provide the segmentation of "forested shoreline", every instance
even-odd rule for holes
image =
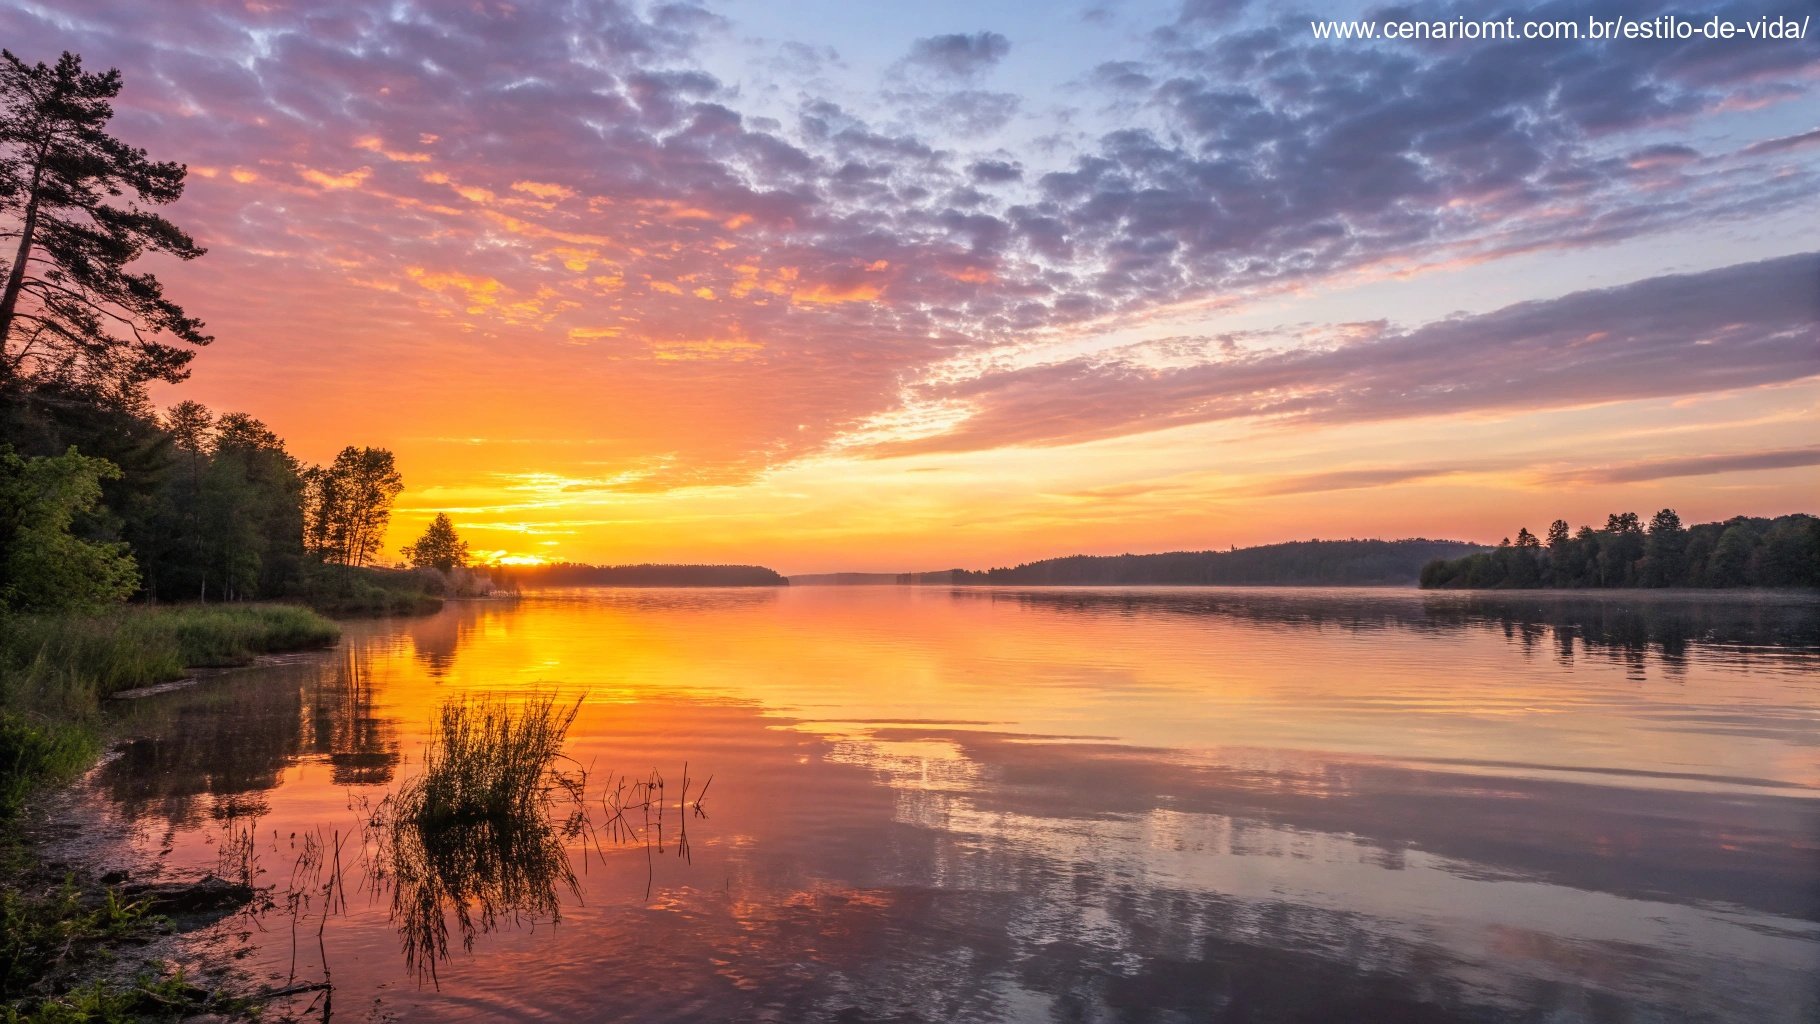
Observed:
[[[1454,557],[1482,550],[1482,546],[1460,541],[1414,538],[1401,540],[1310,540],[1217,551],[1194,551],[1106,556],[1075,555],[980,571],[956,569],[946,581],[959,585],[1070,585],[1093,586],[1162,585],[1406,586],[1415,582],[1422,565],[1437,558]],[[944,574],[911,574],[924,579]]]
[[[1773,518],[1742,516],[1684,527],[1674,509],[1661,509],[1645,527],[1637,513],[1612,513],[1602,530],[1583,525],[1574,531],[1565,520],[1555,520],[1542,538],[1523,528],[1492,550],[1450,559],[1437,559],[1422,568],[1420,583],[1423,588],[1438,589],[1804,588],[1820,587],[1820,518],[1800,513]]]

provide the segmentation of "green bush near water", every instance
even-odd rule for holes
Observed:
[[[340,617],[356,617],[430,614],[442,608],[442,598],[433,592],[433,582],[417,572],[371,567],[318,566],[307,572],[294,597],[316,611]]]

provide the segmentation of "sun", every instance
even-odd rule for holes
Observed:
[[[549,564],[549,560],[540,555],[532,554],[511,554],[502,551],[490,553],[482,558],[483,564],[490,566],[537,566]]]

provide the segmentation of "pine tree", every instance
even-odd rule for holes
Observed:
[[[0,285],[0,391],[51,385],[115,401],[139,396],[145,382],[183,380],[193,349],[210,341],[201,324],[166,297],[155,275],[126,269],[141,256],[157,252],[187,261],[205,252],[176,225],[144,207],[172,203],[181,196],[187,169],[180,164],[150,161],[146,153],[114,138],[106,131],[121,84],[120,72],[84,73],[79,57],[66,52],[54,66],[27,64],[9,51],[0,51],[0,214],[17,226],[1,236],[17,243]]]

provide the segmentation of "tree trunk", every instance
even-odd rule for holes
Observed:
[[[4,292],[0,294],[0,383],[8,382],[14,375],[14,370],[6,349],[15,316],[18,300],[24,283],[26,267],[33,245],[39,207],[40,189],[49,142],[41,145],[35,162],[25,210],[23,215],[20,241],[14,261],[6,280]]]

